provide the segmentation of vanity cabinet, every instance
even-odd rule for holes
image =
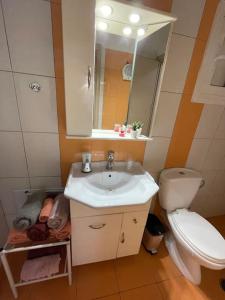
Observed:
[[[102,209],[95,209],[71,200],[70,202],[71,212],[72,242],[72,262],[73,266],[113,259],[119,257],[137,254],[139,251],[144,229],[147,219],[150,203],[142,205],[131,206]]]
[[[145,226],[148,214],[147,210],[144,211],[123,213],[123,219],[120,234],[119,247],[118,245],[117,257],[129,256],[130,255],[138,254],[140,247]]]
[[[92,116],[94,96],[94,83],[93,79],[94,75],[95,47],[95,1],[93,0],[78,1],[72,0],[63,0],[62,5],[63,42],[64,70],[65,94],[66,118],[66,125],[67,135],[84,136],[90,136],[92,131]]]

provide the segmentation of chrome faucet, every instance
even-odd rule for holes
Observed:
[[[107,157],[107,162],[106,169],[108,170],[112,170],[114,159],[114,151],[110,150],[109,152],[108,150]]]

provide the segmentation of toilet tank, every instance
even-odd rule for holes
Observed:
[[[161,207],[169,212],[181,208],[189,208],[192,202],[198,191],[202,181],[203,180],[201,174],[198,172],[190,169],[182,168],[172,168],[170,169],[166,169],[161,172],[159,180],[159,200]]]

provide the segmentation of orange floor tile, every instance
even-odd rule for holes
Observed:
[[[194,286],[183,277],[170,258],[164,245],[162,243],[159,253],[154,256],[149,255],[142,246],[139,255],[122,258],[112,261],[103,262],[81,266],[73,268],[73,284],[69,288],[66,277],[59,279],[31,285],[22,288],[18,288],[19,294],[18,300],[90,300],[94,299],[107,300],[207,300],[225,300],[225,292],[221,289],[219,284],[221,278],[225,278],[225,270],[217,271],[202,268],[202,281],[200,286]],[[0,270],[0,300],[14,300],[6,278],[1,268]],[[225,237],[225,216],[212,218],[210,220]],[[13,267],[16,272],[18,272],[19,262],[22,257],[18,256],[12,259]]]

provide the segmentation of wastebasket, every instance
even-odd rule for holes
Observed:
[[[165,232],[165,228],[159,219],[153,214],[149,214],[148,217],[147,221],[146,226],[143,237],[143,244],[146,250],[150,252],[152,255],[157,253],[157,250],[163,238]]]

